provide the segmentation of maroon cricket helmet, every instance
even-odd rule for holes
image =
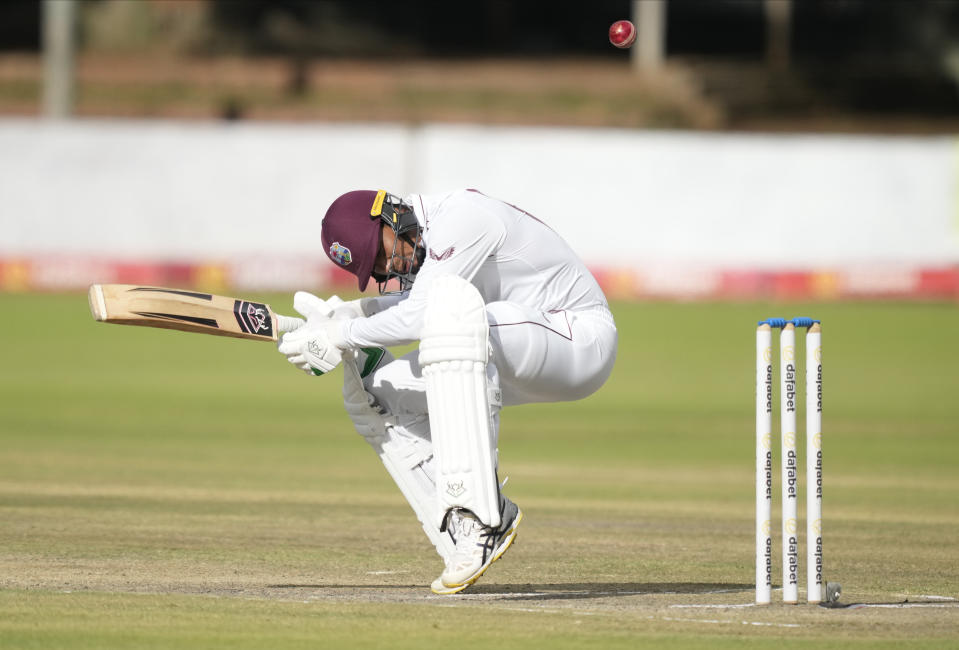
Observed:
[[[374,208],[378,192],[370,190],[358,190],[345,193],[336,199],[329,207],[322,221],[321,238],[326,254],[334,263],[358,277],[359,290],[364,291],[370,279],[381,243],[380,227],[383,222]]]

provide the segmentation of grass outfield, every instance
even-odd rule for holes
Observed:
[[[474,588],[457,597],[434,597],[427,586],[442,568],[417,523],[370,449],[353,431],[339,401],[339,373],[313,379],[291,369],[269,344],[93,323],[83,295],[0,294],[5,321],[0,345],[0,648],[172,648],[427,647],[454,639],[458,646],[549,648],[663,647],[782,648],[831,644],[853,647],[959,647],[959,378],[959,307],[953,304],[870,303],[810,305],[720,304],[614,304],[622,345],[613,378],[597,395],[578,403],[510,408],[503,413],[500,475],[510,475],[508,491],[527,514],[514,547]],[[811,315],[824,319],[825,566],[827,579],[843,583],[843,601],[869,607],[753,606],[754,323],[769,315]],[[291,313],[290,296],[270,296],[274,308]]]

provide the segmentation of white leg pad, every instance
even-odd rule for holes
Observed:
[[[477,289],[464,279],[450,275],[436,278],[430,286],[419,351],[419,360],[426,383],[426,391],[436,468],[436,479],[439,508],[436,521],[442,529],[447,511],[455,507],[468,509],[485,525],[495,527],[501,526],[496,450],[487,380],[488,342],[489,331],[484,302]]]
[[[440,531],[432,515],[437,509],[435,480],[433,473],[433,454],[430,443],[425,440],[411,436],[401,436],[395,427],[387,427],[388,439],[379,445],[372,445],[392,478],[413,509],[427,536],[440,556],[444,561],[450,557],[455,547],[451,537]]]
[[[365,389],[361,376],[363,369],[367,375],[374,369],[366,366],[370,355],[364,350],[344,353],[344,380],[343,393],[346,409],[352,420],[357,431],[370,445],[378,455],[387,471],[409,503],[438,554],[446,561],[452,554],[455,547],[450,536],[440,531],[434,515],[438,508],[433,467],[433,448],[428,440],[401,431],[402,427],[396,425],[388,414],[381,413],[371,405],[371,397]],[[388,351],[382,350],[386,362],[392,359]]]

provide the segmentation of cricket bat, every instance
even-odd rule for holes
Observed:
[[[95,321],[160,328],[272,342],[277,340],[277,317],[269,305],[242,299],[180,289],[118,284],[95,284],[90,287],[88,295],[90,309]]]

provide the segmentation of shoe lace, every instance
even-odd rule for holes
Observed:
[[[476,555],[481,556],[484,561],[496,546],[499,537],[498,530],[484,525],[470,512],[454,510],[451,514],[450,527],[451,536],[456,544],[456,556],[471,556]],[[459,544],[458,540],[472,540],[472,544]]]
[[[472,536],[475,530],[483,528],[482,524],[468,511],[456,509],[450,515],[451,519],[449,528],[454,541]]]

